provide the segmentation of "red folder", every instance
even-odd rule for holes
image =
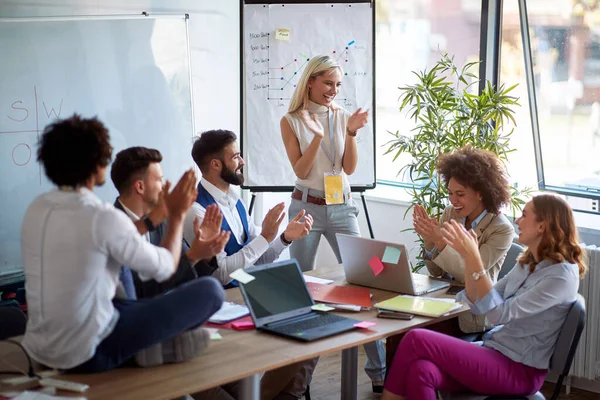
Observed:
[[[249,314],[248,316],[246,316],[230,322],[222,324],[216,324],[208,322],[205,325],[209,327],[212,327],[224,329],[234,329],[231,325],[235,322],[252,322],[252,318]]]
[[[338,304],[344,304],[357,305],[363,307],[371,307],[370,293],[368,289],[355,287],[350,287],[329,285],[325,285],[311,282],[307,282],[307,286],[314,300],[320,302]]]

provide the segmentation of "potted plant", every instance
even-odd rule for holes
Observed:
[[[510,148],[510,138],[516,124],[514,117],[514,108],[519,106],[517,98],[509,94],[517,85],[506,88],[504,84],[496,88],[488,82],[479,94],[472,93],[472,88],[476,88],[479,82],[477,76],[468,71],[479,62],[468,63],[461,70],[456,66],[452,57],[445,52],[432,69],[414,73],[418,78],[416,84],[399,88],[401,92],[399,111],[408,111],[408,116],[417,123],[410,134],[398,132],[390,133],[395,137],[386,144],[388,148],[385,154],[393,154],[395,160],[402,154],[410,154],[411,160],[401,168],[398,174],[404,174],[413,184],[412,188],[408,189],[412,197],[410,209],[416,204],[421,204],[429,215],[439,218],[448,204],[446,187],[440,181],[436,171],[436,162],[439,155],[455,150],[468,145],[493,152],[504,162],[508,160],[508,155],[516,149]],[[511,190],[511,209],[514,216],[522,207],[531,189],[520,190],[513,186]],[[413,266],[413,271],[419,271],[424,265],[420,250],[417,264]],[[419,237],[421,251],[423,243]]]

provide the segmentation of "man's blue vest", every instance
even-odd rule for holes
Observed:
[[[236,204],[236,208],[240,217],[244,230],[245,236],[245,240],[243,244],[239,244],[234,234],[232,233],[228,242],[225,247],[225,251],[228,256],[236,253],[249,243],[250,239],[248,224],[248,218],[246,210],[240,199]],[[196,201],[206,209],[210,204],[217,204],[212,196],[199,182],[198,187],[198,195]],[[231,232],[231,229],[226,219],[223,217],[221,229],[227,231]]]

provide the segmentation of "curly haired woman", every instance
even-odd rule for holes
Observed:
[[[479,252],[485,269],[491,281],[495,283],[504,260],[514,238],[514,230],[510,222],[500,211],[502,206],[508,204],[510,197],[509,187],[503,165],[494,153],[470,147],[465,147],[456,151],[442,155],[438,158],[437,171],[448,189],[450,204],[444,211],[439,221],[427,215],[425,209],[420,205],[415,206],[413,217],[414,228],[424,241],[425,246],[424,259],[431,276],[449,278],[465,284],[465,267],[460,255],[444,242],[441,229],[444,223],[454,220],[460,223],[468,230],[473,230],[478,240]],[[466,333],[481,332],[492,327],[483,316],[464,314],[459,317],[460,330]]]

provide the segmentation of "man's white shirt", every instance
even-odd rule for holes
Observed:
[[[121,201],[119,197],[117,200],[125,212],[130,218],[134,223],[140,220],[141,218],[137,215],[124,204]],[[146,241],[150,242],[150,232],[148,231],[143,235],[142,235]]]
[[[78,192],[64,192],[56,190],[40,195],[29,207],[24,218],[21,235],[22,259],[26,277],[26,289],[29,317],[23,344],[29,354],[38,361],[51,367],[66,369],[82,364],[93,356],[97,346],[113,329],[119,316],[112,303],[118,282],[118,276],[121,265],[126,265],[138,272],[141,279],[163,281],[169,278],[174,271],[174,260],[168,250],[150,244],[141,236],[130,218],[111,204],[102,201],[90,190],[82,189]]]
[[[224,251],[215,256],[219,267],[214,272],[212,276],[219,280],[222,284],[227,284],[232,280],[229,276],[230,272],[257,264],[262,264],[274,262],[286,247],[278,237],[270,245],[261,234],[261,228],[255,225],[243,206],[248,221],[249,239],[248,244],[236,253],[229,256]],[[230,188],[228,192],[224,192],[203,178],[200,183],[214,199],[231,229],[231,233],[240,245],[246,242],[246,236],[243,225],[236,206],[239,198]],[[186,215],[184,223],[184,237],[190,244],[194,237],[194,221],[197,216],[202,223],[206,211],[203,206],[195,202]]]

